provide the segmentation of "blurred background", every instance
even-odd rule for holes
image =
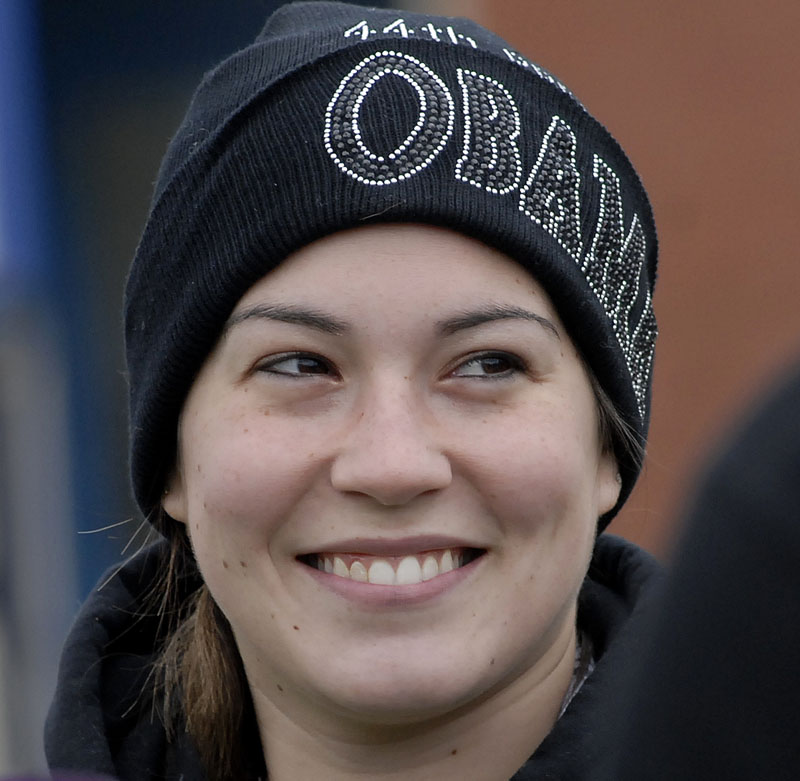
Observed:
[[[42,769],[41,726],[54,683],[59,647],[77,607],[105,568],[121,556],[139,524],[127,483],[126,404],[121,319],[122,284],[146,214],[159,161],[202,73],[224,55],[250,41],[278,2],[267,0],[0,0],[0,774]],[[528,0],[409,0],[393,5],[473,17],[504,36],[520,52],[557,74],[620,141],[642,176],[654,204],[661,245],[660,283],[654,302],[660,325],[648,466],[632,498],[612,528],[667,560],[680,515],[702,463],[722,431],[800,352],[800,195],[800,78],[800,3],[794,0],[712,2],[708,0],[573,0],[557,3]]]

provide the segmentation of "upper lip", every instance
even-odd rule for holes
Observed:
[[[417,535],[417,536],[393,539],[389,538],[354,537],[323,544],[300,555],[335,553],[361,554],[377,556],[392,556],[413,555],[435,550],[462,548],[473,548],[484,549],[485,547],[472,540],[450,536],[436,535]]]

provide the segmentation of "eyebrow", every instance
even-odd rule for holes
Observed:
[[[437,323],[437,329],[445,335],[451,335],[459,331],[471,328],[494,321],[509,319],[520,319],[538,323],[547,331],[560,340],[561,336],[557,327],[552,321],[541,315],[516,306],[498,305],[488,305],[477,310],[465,312]]]
[[[233,314],[226,323],[223,329],[223,335],[227,333],[234,327],[246,321],[253,319],[265,319],[306,326],[328,334],[340,335],[349,330],[349,325],[343,321],[318,311],[290,305],[278,304],[259,304],[242,310]]]
[[[349,324],[330,315],[321,312],[292,305],[278,304],[258,304],[240,311],[232,315],[223,327],[223,335],[229,332],[233,327],[251,319],[264,319],[302,325],[333,335],[342,335],[351,329]],[[437,330],[444,335],[451,335],[461,331],[491,322],[508,319],[520,319],[537,323],[560,340],[560,334],[555,324],[546,317],[517,306],[499,305],[488,305],[476,310],[463,312],[455,316],[438,321],[436,325]]]

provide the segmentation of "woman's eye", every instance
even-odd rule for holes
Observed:
[[[321,375],[334,375],[335,371],[327,361],[320,357],[302,353],[294,353],[275,356],[261,363],[257,371],[294,377]]]
[[[519,358],[513,355],[505,353],[488,353],[475,356],[459,365],[452,373],[453,376],[462,377],[495,378],[508,377],[525,370],[524,362]]]

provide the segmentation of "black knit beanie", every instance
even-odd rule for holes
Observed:
[[[371,222],[422,222],[452,228],[501,250],[528,270],[547,290],[571,337],[621,415],[644,445],[649,421],[651,374],[656,328],[651,301],[656,272],[657,241],[650,205],[640,180],[621,148],[560,81],[472,21],[326,2],[305,2],[284,6],[271,16],[254,43],[227,59],[205,76],[162,163],[151,211],[129,275],[125,302],[126,342],[130,387],[131,465],[134,494],[146,518],[155,519],[166,477],[175,460],[178,418],[190,386],[242,294],[292,252],[324,235]],[[600,523],[603,527],[627,497],[641,468],[640,459],[622,451],[617,454],[623,482],[619,503]]]

